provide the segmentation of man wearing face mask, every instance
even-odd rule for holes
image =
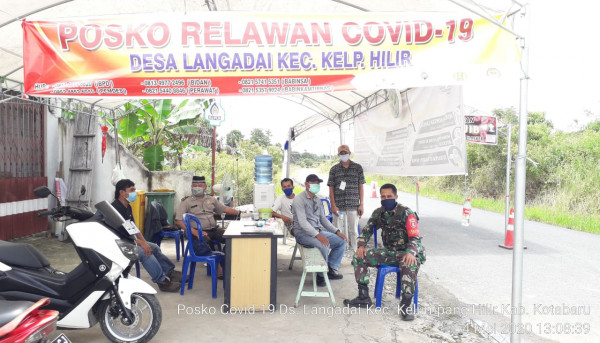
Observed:
[[[160,290],[166,292],[178,292],[181,286],[182,274],[180,271],[176,271],[174,265],[162,252],[160,248],[156,244],[146,241],[141,233],[137,233],[135,237],[137,244],[139,259],[145,269],[152,277],[152,281],[158,285]],[[123,179],[118,181],[115,187],[115,199],[111,204],[121,215],[124,219],[134,221],[132,209],[130,203],[135,201],[137,197],[135,185],[130,179]],[[121,226],[117,231],[112,230],[121,238],[133,242],[134,238]]]
[[[293,222],[293,233],[297,243],[303,246],[313,248],[319,248],[329,267],[328,277],[331,280],[343,279],[343,276],[337,272],[344,254],[347,240],[346,236],[329,222],[325,215],[322,203],[320,198],[316,196],[320,189],[320,184],[323,180],[313,173],[307,176],[305,184],[305,190],[297,195],[292,202]],[[317,286],[326,286],[324,277],[319,273],[317,277]]]
[[[350,160],[350,150],[347,144],[338,146],[338,155],[341,161],[330,169],[328,180],[329,192],[331,203],[331,209],[334,216],[334,220],[333,224],[337,227],[342,228],[343,232],[348,236],[351,250],[355,251],[357,247],[357,238],[358,234],[357,225],[357,218],[363,214],[363,184],[365,184],[365,180],[362,166]],[[339,216],[340,211],[344,212],[344,217]]]
[[[205,240],[216,241],[224,243],[223,236],[225,229],[218,227],[214,215],[219,215],[223,213],[230,215],[239,215],[240,211],[226,206],[222,204],[214,197],[207,194],[208,192],[204,176],[193,176],[192,185],[192,195],[183,199],[179,205],[176,214],[175,221],[178,226],[185,230],[185,226],[183,222],[183,214],[190,213],[197,217],[200,221],[202,228],[202,233]],[[194,236],[198,237],[198,231],[195,227],[191,230]],[[191,225],[195,225],[194,221]]]
[[[293,192],[294,188],[293,181],[289,178],[284,178],[281,182],[281,186],[284,193],[277,198],[274,203],[272,215],[273,217],[282,219],[288,231],[290,231],[293,223],[292,204],[295,195]],[[282,213],[277,213],[278,210]]]
[[[380,265],[399,265],[402,274],[401,283],[402,296],[399,309],[402,319],[408,321],[414,319],[414,309],[412,303],[418,271],[421,264],[425,262],[425,250],[422,244],[418,229],[418,216],[413,211],[397,202],[397,188],[391,184],[384,184],[380,189],[382,206],[374,211],[369,220],[367,227],[362,230],[358,243],[358,248],[353,259],[356,281],[358,285],[358,297],[344,300],[344,305],[354,307],[367,307],[373,304],[368,292],[369,274],[369,267],[376,267]],[[373,234],[373,226],[380,230],[383,242],[383,248],[366,250],[366,245]]]

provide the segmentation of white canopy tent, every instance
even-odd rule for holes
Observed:
[[[521,95],[519,141],[519,151],[516,164],[515,235],[513,258],[513,285],[512,306],[518,310],[521,306],[522,255],[525,193],[525,173],[527,129],[528,47],[531,43],[527,39],[528,7],[511,0],[403,0],[399,1],[379,0],[314,0],[292,1],[268,0],[117,0],[39,0],[33,1],[11,0],[0,0],[0,78],[4,102],[23,95],[23,68],[21,19],[36,20],[88,16],[175,12],[182,13],[213,11],[240,11],[298,13],[349,13],[365,11],[378,12],[433,11],[470,12],[487,19],[511,33],[520,41],[522,49],[521,76]],[[283,97],[296,104],[307,107],[316,112],[314,116],[296,125],[297,134],[326,122],[333,122],[339,126],[375,105],[387,100],[387,92],[383,90],[360,90],[334,93],[315,93]],[[114,111],[124,104],[128,99],[112,98],[78,98],[72,102],[80,102],[87,107],[109,111]],[[512,310],[511,324],[517,328],[521,320],[521,312]],[[523,27],[505,26],[506,21],[513,23],[517,13],[522,17]],[[50,106],[62,106],[42,97],[34,100]],[[511,334],[511,342],[520,342],[519,333],[515,330]]]

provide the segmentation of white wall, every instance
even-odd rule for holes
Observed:
[[[183,197],[191,194],[191,183],[193,172],[179,171],[151,172],[121,144],[119,144],[119,156],[124,176],[135,183],[138,190],[149,191],[159,189],[172,189],[176,191],[175,200],[175,209]],[[47,121],[47,161],[47,174],[49,178],[49,188],[54,190],[54,178],[59,162],[63,161],[64,180],[68,185],[69,170],[72,146],[72,138],[75,121],[71,120],[54,118]],[[114,198],[114,186],[111,181],[113,170],[116,165],[115,141],[110,134],[107,138],[107,147],[103,162],[101,154],[101,145],[102,135],[99,124],[96,134],[96,144],[93,161],[93,180],[91,193],[92,205],[103,200],[111,202]]]
[[[115,141],[112,136],[108,135],[107,140],[107,148],[103,163],[101,156],[101,140],[102,134],[98,126],[97,135],[98,147],[94,161],[94,176],[92,197],[94,203],[104,200],[111,202],[114,198],[114,186],[111,181],[113,172],[117,162],[116,157]],[[119,157],[124,176],[134,182],[137,190],[149,190],[148,180],[149,172],[147,168],[125,148],[119,143]]]
[[[192,178],[194,173],[190,171],[169,171],[165,172],[159,171],[150,172],[151,178],[151,185],[153,190],[158,189],[171,189],[176,191],[174,205],[176,210],[182,198],[191,195],[191,186]]]

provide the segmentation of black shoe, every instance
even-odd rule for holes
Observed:
[[[323,276],[317,275],[317,286],[320,287],[325,287],[326,285],[325,278]]]
[[[343,302],[344,306],[354,307],[365,308],[372,306],[372,301],[368,294],[368,285],[360,284],[359,283],[358,288],[359,292],[357,297],[353,299],[345,299]]]
[[[158,286],[161,291],[166,292],[177,292],[179,291],[181,287],[181,283],[179,282],[175,282],[171,281],[168,277],[161,282],[157,283]]]
[[[414,307],[412,304],[412,295],[409,295],[405,297],[403,293],[402,297],[399,310],[403,321],[413,321],[415,318],[414,314],[415,312]]]
[[[170,274],[168,275],[169,279],[173,282],[177,282],[181,283],[182,279],[182,274],[181,272],[176,270],[172,270]]]
[[[331,268],[329,268],[329,270],[327,274],[329,279],[332,280],[338,280],[343,278],[343,275],[339,273],[335,270]]]

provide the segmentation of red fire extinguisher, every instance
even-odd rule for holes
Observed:
[[[102,157],[102,164],[104,158],[107,146],[107,138],[108,128],[107,126],[103,126],[101,127],[102,135],[102,143],[101,147]]]

